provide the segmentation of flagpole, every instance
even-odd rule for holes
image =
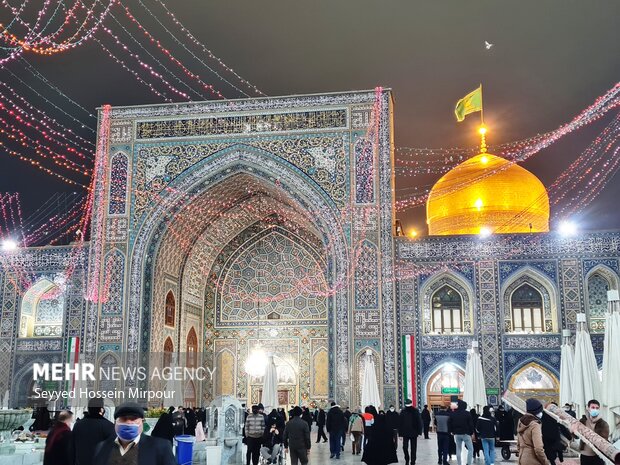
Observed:
[[[481,105],[481,109],[480,113],[481,117],[481,125],[484,126],[483,108],[482,88],[482,84],[480,82],[480,87]]]

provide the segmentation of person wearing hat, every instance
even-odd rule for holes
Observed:
[[[542,434],[541,419],[543,415],[543,407],[540,401],[534,398],[526,399],[526,407],[527,413],[520,418],[517,427],[517,439],[518,461],[519,465],[549,465],[545,454]]]
[[[302,465],[308,465],[308,455],[311,448],[310,431],[307,423],[301,418],[303,411],[298,405],[291,410],[290,415],[291,419],[286,423],[284,431],[284,441],[285,453],[290,452],[291,465],[298,465],[299,462]]]
[[[176,465],[171,445],[165,440],[148,436],[143,434],[144,409],[138,404],[129,402],[121,404],[117,407],[114,414],[116,435],[100,442],[96,448],[93,465]]]
[[[93,398],[88,401],[87,415],[76,423],[73,429],[73,434],[75,454],[75,465],[90,465],[93,460],[95,448],[99,442],[115,436],[115,431],[114,424],[103,416],[105,411],[103,399],[99,398]]]

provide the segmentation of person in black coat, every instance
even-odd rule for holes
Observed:
[[[296,406],[290,411],[290,419],[286,424],[284,432],[284,441],[285,451],[290,452],[291,465],[298,465],[299,462],[303,465],[308,465],[308,454],[311,447],[310,432],[306,422],[301,419],[302,412],[301,408]]]
[[[561,438],[560,429],[560,425],[550,416],[544,412],[541,420],[541,424],[543,444],[545,455],[552,465],[555,465],[555,461],[559,458],[561,463],[563,460],[563,453],[564,445]]]
[[[30,431],[48,431],[52,425],[50,413],[47,407],[43,406],[36,409],[33,413],[32,417],[35,421],[33,423],[29,428]]]
[[[74,456],[71,426],[73,422],[73,413],[67,410],[60,411],[55,424],[52,428],[46,440],[44,455],[43,465],[73,465],[74,461]]]
[[[327,437],[325,433],[326,418],[326,414],[323,408],[318,408],[316,413],[317,435],[316,443],[319,443],[322,437],[324,442],[327,442]]]
[[[403,439],[402,447],[405,460],[405,465],[414,465],[416,461],[417,451],[417,437],[421,435],[423,430],[423,425],[420,413],[417,408],[413,407],[412,401],[408,398],[405,403],[405,407],[401,412],[399,418],[399,434]],[[373,435],[374,433],[374,424],[373,426]],[[409,453],[409,445],[411,449]]]
[[[514,435],[512,415],[504,409],[503,405],[500,405],[497,410],[496,415],[496,419],[499,425],[499,436],[500,440],[514,440]]]
[[[472,439],[474,450],[473,449],[474,458],[479,458],[480,456],[480,452],[482,449],[482,444],[477,434],[476,433],[473,439],[472,437]],[[477,421],[480,416],[477,412],[475,408],[471,408],[473,409],[470,409],[470,415],[472,416],[472,420],[475,428]]]
[[[390,405],[388,410],[385,415],[386,415],[386,421],[388,428],[392,431],[395,447],[398,443],[398,433],[399,419],[399,415],[394,406],[395,405]]]
[[[479,416],[476,422],[476,435],[481,442],[484,451],[485,465],[493,465],[495,462],[495,440],[497,436],[497,423],[493,415],[493,408],[490,406],[484,406],[482,416]]]
[[[331,407],[326,416],[326,427],[329,434],[330,450],[330,458],[335,458],[339,459],[342,448],[342,435],[347,431],[348,427],[343,412],[338,405],[333,401]]]
[[[393,440],[393,433],[387,422],[386,416],[380,414],[375,417],[373,427],[373,433],[364,449],[362,457],[362,461],[368,465],[385,465],[394,463],[398,463],[395,446]]]
[[[429,437],[429,433],[431,421],[431,415],[427,405],[424,405],[421,415],[422,420],[424,429],[424,438],[426,439],[430,439]]]
[[[114,414],[116,435],[98,444],[92,465],[108,465],[121,462],[127,465],[176,465],[176,461],[170,444],[165,440],[143,434],[144,411],[140,405],[133,403],[124,403],[117,407]],[[121,456],[121,448],[124,452]]]
[[[195,435],[197,420],[196,414],[193,408],[189,407],[191,408],[187,408],[185,413],[187,425],[185,434],[194,435]]]
[[[75,465],[91,465],[93,460],[95,448],[99,442],[115,436],[114,424],[102,416],[105,413],[103,399],[97,398],[89,399],[88,408],[88,414],[82,419],[77,421],[72,432],[74,441],[75,461]]]
[[[174,432],[174,421],[173,417],[174,407],[171,406],[166,413],[162,414],[157,421],[153,430],[150,436],[161,438],[166,440],[173,444]]]

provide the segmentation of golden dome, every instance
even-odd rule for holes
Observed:
[[[491,233],[512,233],[545,232],[549,231],[549,199],[545,187],[537,177],[525,169],[500,157],[487,153],[481,153],[460,164],[444,175],[432,188],[427,201],[427,222],[430,235],[449,235]]]

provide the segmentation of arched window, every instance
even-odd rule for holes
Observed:
[[[64,295],[60,288],[53,282],[48,279],[41,279],[28,290],[24,295],[21,305],[20,328],[19,333],[19,337],[58,337],[62,336],[62,327],[64,314],[65,300]]]
[[[462,299],[460,294],[454,289],[447,285],[445,285],[434,293],[431,300],[432,304],[432,331],[438,333],[444,334],[459,333],[463,332],[463,324]]]
[[[196,333],[193,327],[189,331],[187,338],[186,366],[191,368],[197,366],[197,359],[198,341]]]
[[[175,323],[175,300],[172,291],[169,291],[166,297],[165,304],[165,325],[174,327]]]
[[[605,318],[608,304],[607,297],[607,291],[611,288],[609,280],[600,273],[596,272],[589,276],[587,284],[588,296],[588,305],[589,327],[592,332],[604,332]]]
[[[523,284],[512,293],[511,300],[511,306],[512,328],[512,332],[536,333],[545,332],[543,304],[542,296],[538,290],[528,284]]]
[[[174,348],[172,340],[169,336],[165,341],[164,345],[163,360],[163,367],[170,367],[172,364],[172,359]]]

